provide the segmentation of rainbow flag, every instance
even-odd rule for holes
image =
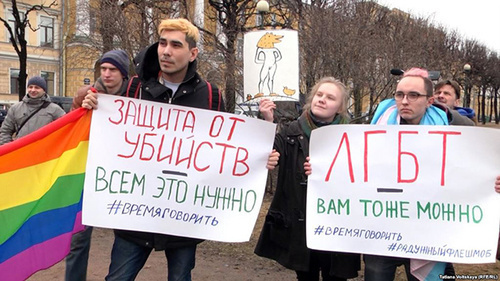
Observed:
[[[66,115],[38,130],[16,141],[0,146],[0,281],[24,280],[39,270],[47,268],[62,260],[69,252],[72,234],[82,230],[81,219],[82,195],[90,129],[91,111],[81,108]]]

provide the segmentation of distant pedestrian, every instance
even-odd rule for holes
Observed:
[[[45,79],[39,76],[34,76],[28,80],[27,87],[27,93],[21,101],[15,104],[9,109],[0,129],[0,145],[7,143],[29,134],[57,119],[65,114],[65,111],[59,106],[51,102],[50,98],[47,93],[47,85]]]

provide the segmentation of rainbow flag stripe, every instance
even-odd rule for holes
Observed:
[[[63,259],[69,252],[72,234],[82,230],[81,219],[82,195],[90,129],[91,111],[81,108],[70,113],[31,134],[13,142],[0,146],[0,280],[24,280],[39,270],[48,268]]]

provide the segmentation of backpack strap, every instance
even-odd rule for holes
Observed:
[[[208,98],[208,104],[210,109],[220,111],[221,100],[221,96],[219,91],[218,88],[215,94],[216,95],[215,99],[217,102],[215,106],[214,103],[214,92],[211,84],[207,81],[206,81],[209,93]]]
[[[127,90],[125,94],[126,97],[131,97],[131,93],[133,93],[133,97],[138,99],[138,95],[141,87],[141,82],[138,76],[136,75],[129,79],[129,84],[128,82]]]
[[[221,99],[222,99],[219,89],[217,90],[218,102],[217,107],[217,111],[221,111]]]
[[[206,82],[208,89],[209,93],[208,94],[208,104],[209,108],[213,110],[213,103],[212,105],[213,99],[212,87],[211,85],[207,80]]]
[[[21,129],[27,122],[29,120],[38,112],[43,108],[49,107],[48,106],[52,103],[49,101],[44,101],[42,105],[32,112],[21,124],[17,129],[15,133],[17,136]]]

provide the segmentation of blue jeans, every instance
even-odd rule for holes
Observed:
[[[88,262],[90,246],[91,242],[91,238],[93,227],[87,226],[82,232],[77,233],[72,236],[71,247],[70,251],[66,258],[66,262],[65,281],[85,281],[86,279]]]
[[[365,269],[365,281],[393,281],[395,277],[395,273],[398,266],[404,265],[408,281],[419,281],[410,272],[410,259],[406,258],[391,257],[381,256],[368,255],[364,255]]]
[[[109,272],[105,279],[108,281],[117,281],[134,280],[146,262],[153,248],[144,247],[119,237],[115,235],[115,239],[112,250],[111,257],[111,263],[109,268]],[[191,281],[191,272],[195,265],[195,261],[196,245],[173,249],[166,249],[165,253],[168,265],[168,281]]]

